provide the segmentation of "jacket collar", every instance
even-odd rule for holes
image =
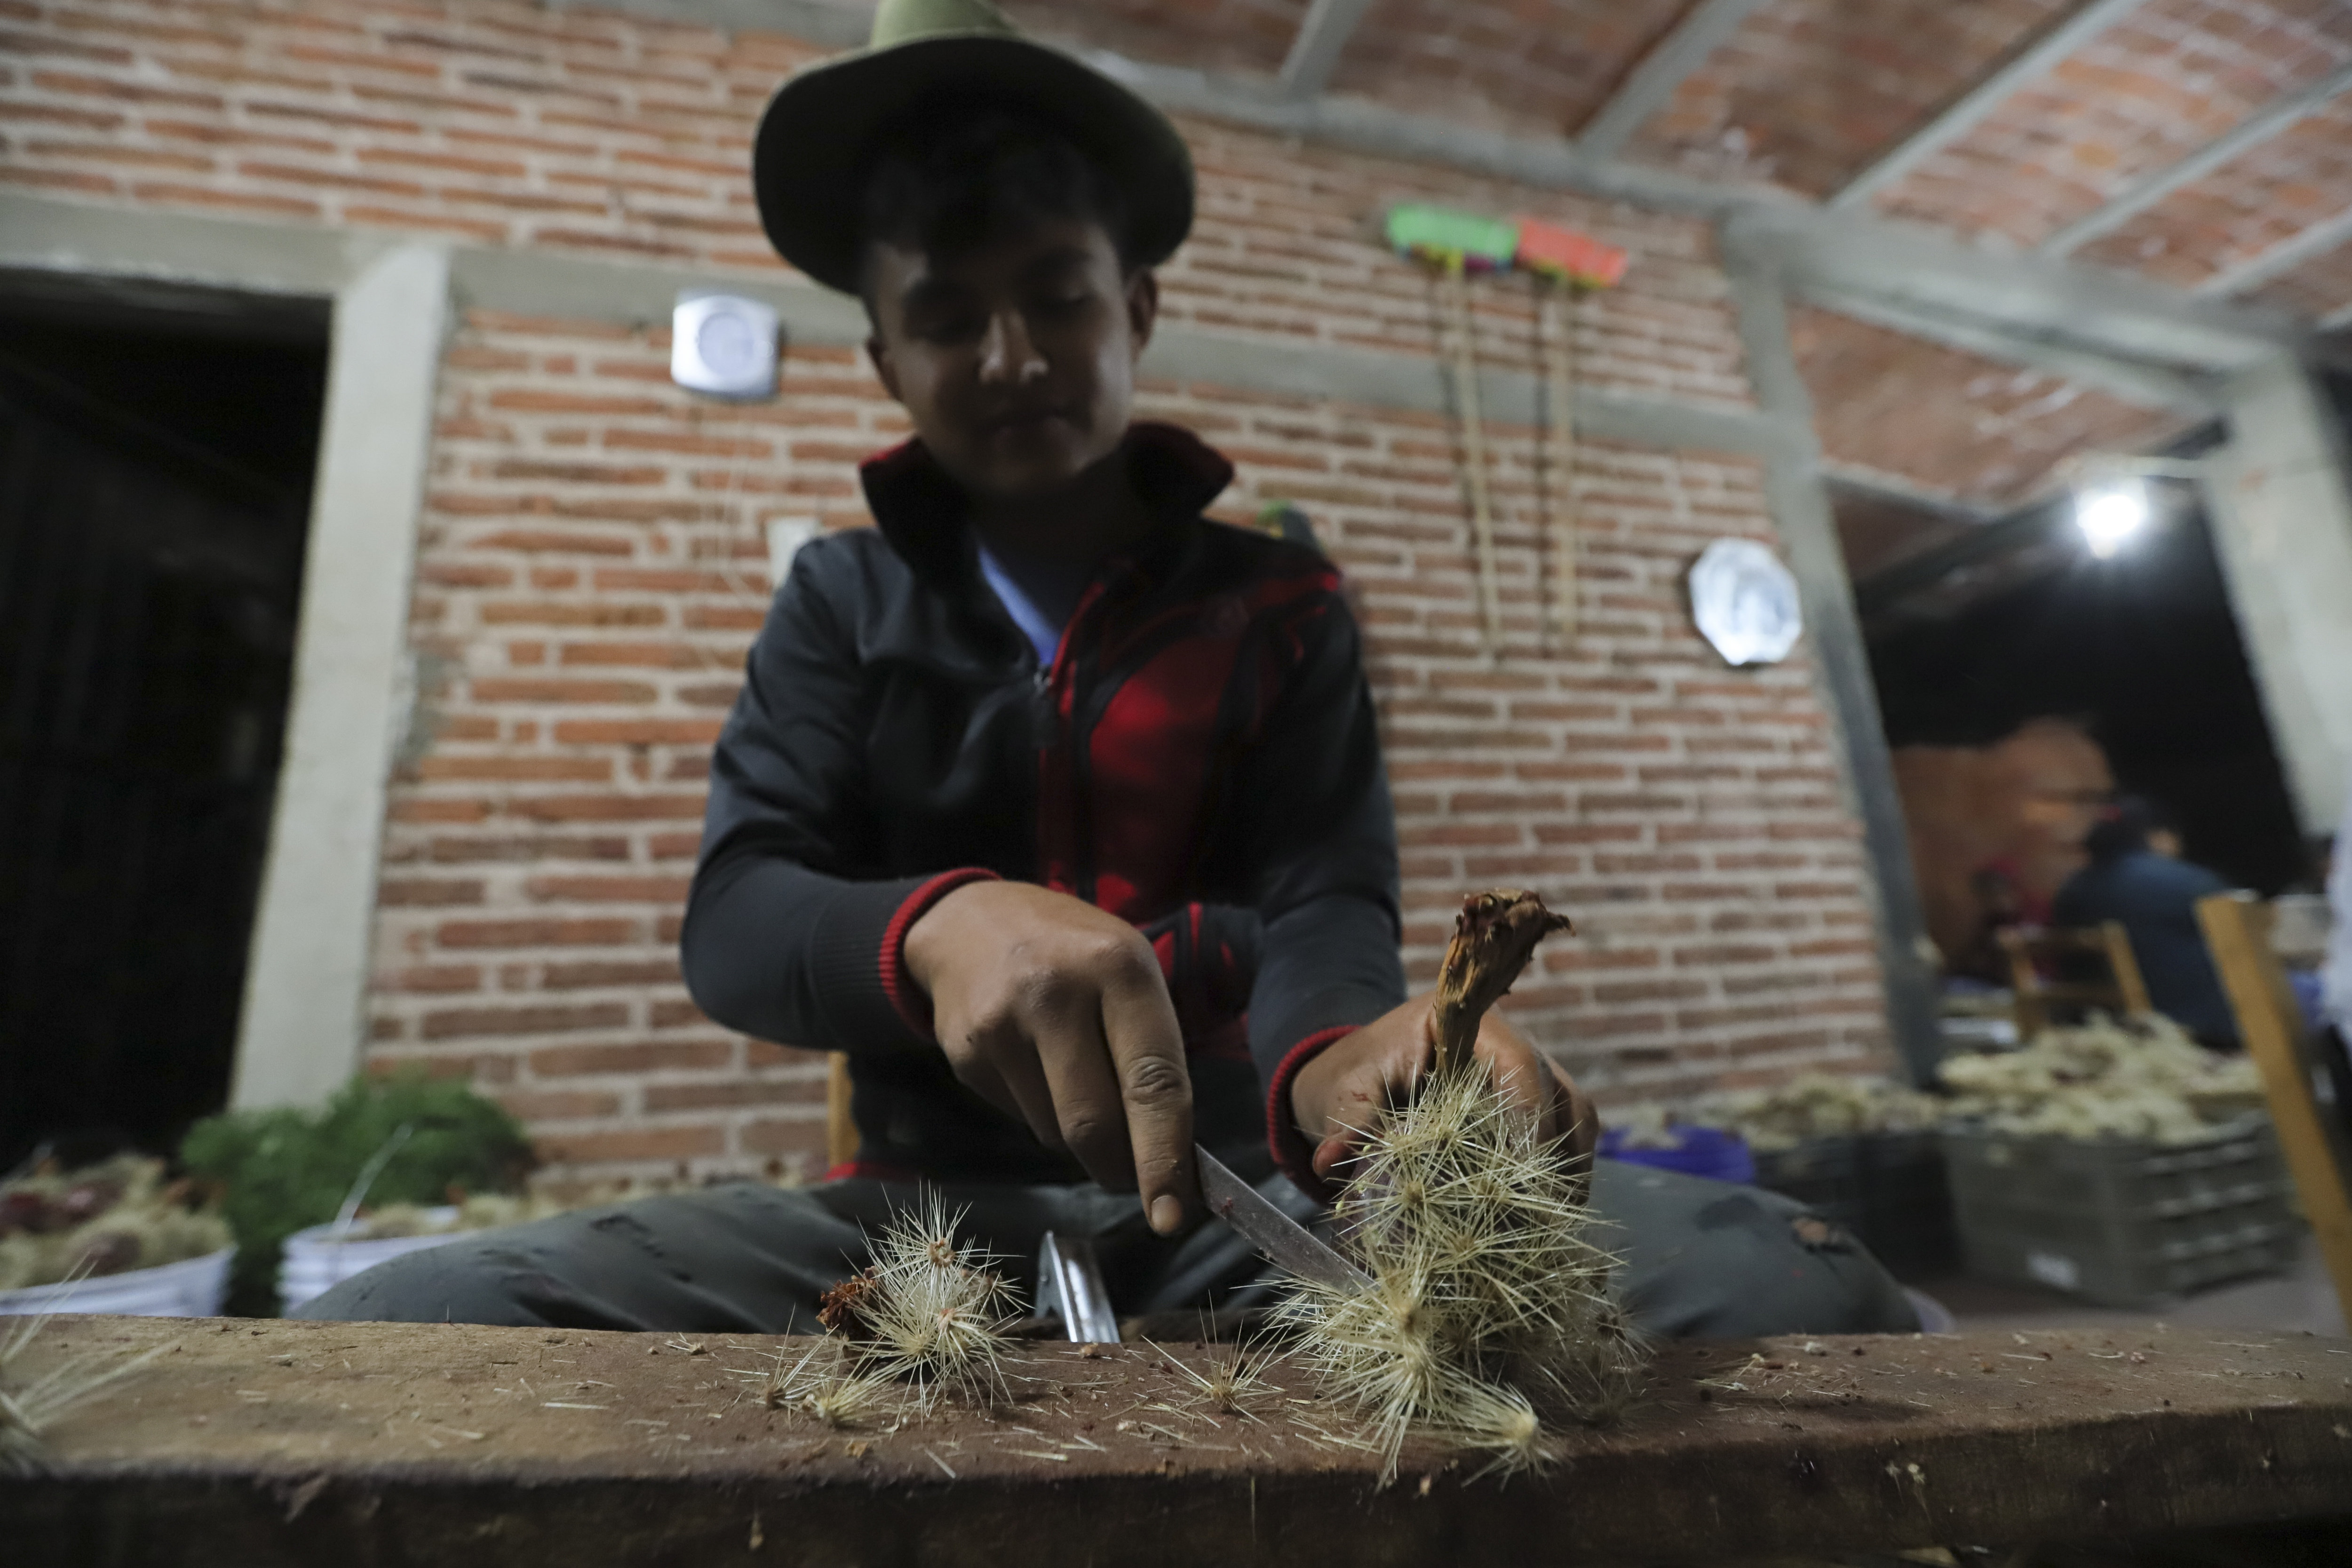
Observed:
[[[866,459],[859,468],[864,492],[882,534],[919,577],[937,588],[952,585],[970,576],[973,568],[965,520],[967,496],[916,437]],[[1121,446],[1138,494],[1163,529],[1180,528],[1197,521],[1202,510],[1231,483],[1234,471],[1231,462],[1191,432],[1171,425],[1139,421],[1131,426]]]

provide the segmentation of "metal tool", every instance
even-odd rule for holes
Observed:
[[[1210,1152],[1196,1144],[1196,1159],[1201,1188],[1210,1213],[1226,1222],[1273,1264],[1297,1278],[1344,1290],[1371,1288],[1374,1282],[1370,1277],[1276,1206]]]
[[[1070,1341],[1081,1343],[1117,1343],[1121,1340],[1119,1330],[1091,1241],[1081,1238],[1061,1238],[1049,1230],[1043,1237],[1040,1248],[1041,1276],[1050,1289]]]

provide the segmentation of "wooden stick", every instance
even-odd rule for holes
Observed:
[[[1478,384],[1471,299],[1462,258],[1450,258],[1446,269],[1450,302],[1454,308],[1455,345],[1454,363],[1483,612],[1483,647],[1489,659],[1498,655],[1502,637],[1492,507],[1488,489],[1481,401]]]
[[[1511,988],[1542,938],[1554,931],[1573,930],[1570,921],[1549,911],[1537,894],[1528,890],[1499,889],[1466,897],[1442,965],[1433,1005],[1435,1045],[1432,1075],[1445,1075],[1470,1061],[1483,1016]]]
[[[2258,1067],[2278,1139],[2344,1310],[2352,1319],[2352,1156],[2312,1091],[2312,1065],[2304,1052],[2302,1019],[2270,942],[2269,909],[2246,892],[2214,894],[2197,902],[2197,916],[2237,1018],[2243,1047]]]
[[[1549,432],[1552,439],[1551,471],[1557,476],[1558,500],[1554,526],[1558,553],[1554,625],[1563,647],[1572,645],[1578,630],[1578,538],[1574,495],[1576,445],[1573,408],[1575,303],[1582,296],[1573,285],[1555,279],[1546,289],[1543,304],[1545,342],[1547,349]]]

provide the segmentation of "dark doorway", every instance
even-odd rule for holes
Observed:
[[[115,1143],[167,1153],[191,1121],[224,1105],[231,1071],[247,948],[279,764],[311,487],[324,395],[329,317],[323,302],[0,273],[0,1171],[49,1141],[91,1153]]]
[[[2309,876],[2309,861],[2195,485],[2159,481],[2158,521],[2109,561],[2090,558],[2074,531],[2072,498],[2063,497],[1989,530],[2011,531],[2008,560],[2021,569],[2008,584],[1947,614],[1902,617],[1889,603],[1871,629],[1870,653],[1890,745],[1986,745],[2040,716],[2076,720],[2104,748],[2121,791],[2150,796],[2180,822],[2186,856],[2242,885],[2273,894]],[[1931,552],[1907,572],[1923,597],[1938,592]],[[1866,614],[1881,603],[1868,580],[1856,585]],[[1977,561],[1966,569],[1998,575],[2001,563]]]

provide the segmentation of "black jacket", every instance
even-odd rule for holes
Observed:
[[[1022,1182],[1079,1179],[1076,1167],[956,1082],[930,1035],[928,1003],[902,973],[904,931],[937,896],[977,875],[1024,879],[1084,897],[1152,934],[1187,1030],[1199,1132],[1212,1145],[1272,1134],[1284,1163],[1297,1172],[1304,1149],[1267,1100],[1312,1049],[1402,1000],[1394,826],[1356,626],[1334,568],[1314,550],[1202,519],[1201,510],[1231,481],[1231,466],[1192,436],[1169,426],[1138,425],[1125,447],[1134,480],[1160,523],[1133,552],[1105,563],[1075,612],[1052,669],[1045,669],[981,575],[960,491],[916,442],[869,459],[861,477],[878,527],[822,537],[801,550],[751,653],[746,681],[715,752],[704,838],[681,940],[686,979],[711,1017],[757,1037],[849,1054],[864,1170]]]

